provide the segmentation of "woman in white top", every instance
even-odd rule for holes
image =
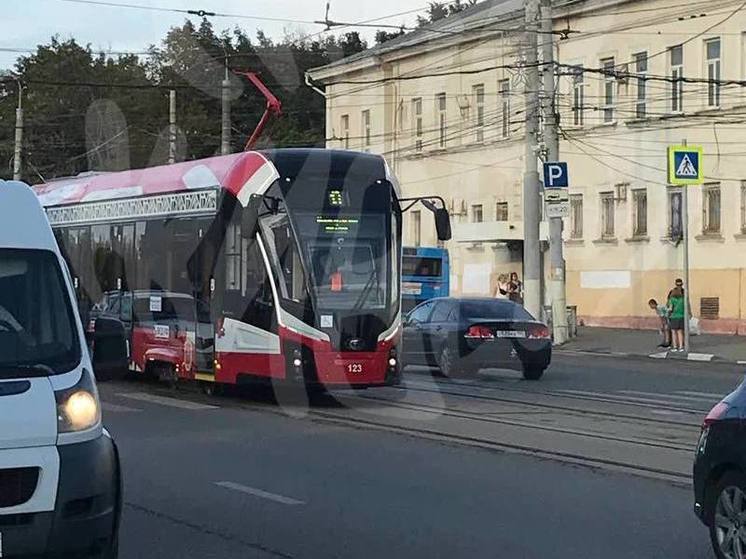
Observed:
[[[509,293],[509,287],[508,276],[504,274],[499,275],[496,289],[495,293],[495,297],[499,299],[508,299]]]

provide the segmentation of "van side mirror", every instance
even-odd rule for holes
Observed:
[[[436,226],[437,237],[439,241],[447,241],[451,239],[452,235],[450,217],[448,210],[444,208],[438,208],[434,210],[435,228]]]
[[[128,372],[129,360],[127,339],[123,323],[119,319],[104,317],[98,317],[95,322],[93,337],[92,363],[96,379],[100,381],[120,380],[125,378]]]
[[[259,209],[263,199],[260,196],[252,195],[246,207],[242,209],[241,220],[241,236],[244,238],[250,238],[254,236],[257,230]]]

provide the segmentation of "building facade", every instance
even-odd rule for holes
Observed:
[[[569,163],[571,212],[564,225],[568,304],[575,305],[585,324],[652,328],[656,323],[646,303],[651,297],[663,302],[676,277],[683,275],[683,191],[667,185],[667,146],[684,142],[703,146],[706,184],[689,188],[688,223],[691,268],[690,303],[704,331],[746,333],[746,168],[740,163],[746,154],[746,14],[732,1],[682,5],[669,0],[585,1],[554,2],[555,72],[558,76],[557,112],[560,116],[560,158]],[[485,0],[470,10],[328,66],[308,72],[311,80],[326,87],[328,147],[368,150],[386,155],[407,195],[438,194],[447,200],[454,219],[454,239],[446,244],[452,259],[452,291],[465,294],[493,294],[499,274],[522,270],[525,87],[523,2]],[[432,222],[413,212],[405,217],[406,244],[436,245]],[[540,237],[546,239],[546,223]]]

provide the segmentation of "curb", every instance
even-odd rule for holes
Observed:
[[[731,360],[719,357],[713,354],[693,352],[686,354],[674,355],[669,352],[660,352],[648,354],[642,354],[627,352],[618,352],[598,350],[582,350],[567,348],[556,347],[552,350],[560,354],[610,357],[651,359],[677,361],[683,361],[707,363],[713,363],[729,365],[746,365],[746,360]]]

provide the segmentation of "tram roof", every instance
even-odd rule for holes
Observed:
[[[281,175],[277,168],[282,168],[282,174],[294,175],[308,163],[309,157],[328,164],[333,155],[334,165],[338,164],[347,169],[355,162],[363,161],[378,166],[383,172],[381,178],[389,178],[399,190],[380,156],[347,151],[339,151],[319,149],[278,149],[276,150],[243,152],[167,165],[109,173],[87,173],[74,177],[56,179],[33,187],[43,206],[47,207],[167,194],[212,188],[222,188],[232,193],[245,205],[251,194],[262,193]]]

